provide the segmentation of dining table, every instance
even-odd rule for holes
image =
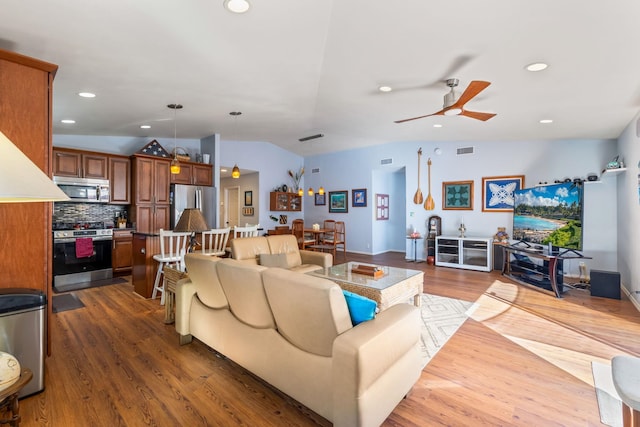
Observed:
[[[315,229],[313,228],[304,228],[304,230],[303,230],[305,234],[311,234],[314,236],[315,244],[320,244],[321,242],[321,238],[323,234],[331,231],[330,229],[322,228]]]

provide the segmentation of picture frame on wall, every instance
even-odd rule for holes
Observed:
[[[243,216],[254,216],[254,208],[252,207],[244,207],[243,210]]]
[[[329,213],[348,213],[348,191],[344,190],[345,191],[335,191],[329,192]]]
[[[353,189],[352,192],[352,207],[366,207],[367,205],[367,190],[365,189]]]
[[[315,206],[322,206],[326,205],[326,195],[324,194],[315,193],[314,196]]]
[[[514,191],[524,188],[525,179],[524,175],[516,175],[512,176],[482,177],[482,212],[512,212],[514,207]]]
[[[244,196],[245,200],[244,201],[245,206],[252,206],[252,191],[245,191]]]
[[[389,220],[389,194],[376,194],[376,220]]]
[[[473,210],[473,193],[474,181],[463,181],[443,182],[442,186],[443,196],[443,210]]]

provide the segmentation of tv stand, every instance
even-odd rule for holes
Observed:
[[[564,291],[562,265],[564,260],[575,259],[592,259],[589,257],[585,257],[577,251],[572,249],[564,249],[560,252],[555,253],[533,248],[530,244],[524,247],[518,243],[503,246],[504,254],[504,262],[502,274],[519,283],[531,285],[544,289],[552,291],[557,298],[561,298]]]

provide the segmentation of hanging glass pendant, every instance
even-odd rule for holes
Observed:
[[[180,174],[181,170],[181,166],[177,158],[175,157],[171,160],[170,169],[171,174]]]

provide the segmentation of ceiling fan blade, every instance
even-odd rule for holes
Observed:
[[[455,107],[462,108],[464,104],[465,104],[477,95],[483,90],[491,84],[490,82],[482,81],[472,81],[459,98],[451,107]]]
[[[394,121],[394,123],[401,123],[414,120],[432,116],[440,115],[444,115],[444,110],[442,110],[435,113],[421,116],[411,118],[407,119],[399,120]]]
[[[464,110],[459,114],[463,116],[464,116],[483,121],[486,121],[497,115],[494,113],[475,112],[473,111]]]

